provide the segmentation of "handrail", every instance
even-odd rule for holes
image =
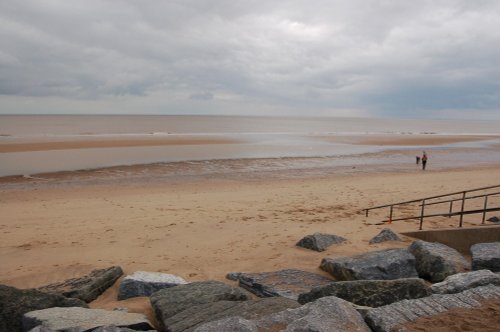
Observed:
[[[406,204],[418,202],[426,200],[438,198],[455,195],[462,194],[464,193],[484,190],[496,188],[500,188],[500,185],[493,185],[495,186],[491,186],[479,188],[468,190],[461,191],[445,194],[427,197],[419,199],[417,199],[406,201],[390,204],[382,205],[364,209],[361,211],[367,211],[387,207],[399,205],[404,205]]]
[[[406,201],[390,204],[382,205],[364,209],[361,211],[365,211],[367,217],[370,210],[390,207],[389,213],[388,222],[403,220],[420,219],[420,231],[422,228],[424,218],[443,216],[453,217],[454,216],[460,216],[458,227],[462,227],[464,215],[482,213],[482,224],[485,224],[486,213],[496,211],[500,211],[500,206],[492,207],[488,207],[488,198],[494,196],[500,195],[500,192],[488,192],[478,195],[467,197],[467,193],[489,190],[495,188],[500,188],[500,184],[491,186],[460,191],[447,194],[437,195],[424,198]],[[394,207],[413,203],[422,202],[418,205],[421,209],[420,214],[417,216],[393,219]],[[445,203],[449,203],[449,212],[445,213],[425,214],[425,206],[432,205],[443,204]],[[484,198],[484,204],[482,209],[465,210],[465,201],[471,199]],[[427,202],[434,199],[458,195],[460,194],[462,198],[455,198],[434,202]],[[453,212],[453,202],[457,201],[461,201],[460,212]]]
[[[493,196],[500,195],[500,192],[494,192],[496,193],[491,193],[473,196],[467,197],[465,197],[465,200],[467,200],[479,198],[487,196]],[[462,201],[462,198],[457,198],[455,199],[449,200],[436,202],[428,203],[426,203],[426,206],[433,205],[448,203],[458,201]]]

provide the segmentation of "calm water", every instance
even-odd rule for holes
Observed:
[[[198,145],[83,149],[6,153],[0,153],[0,176],[95,168],[111,166],[165,162],[275,158],[296,157],[282,160],[278,164],[283,168],[329,168],[339,165],[343,166],[388,163],[395,165],[408,163],[408,156],[397,154],[381,157],[371,153],[387,150],[401,150],[405,147],[380,147],[332,143],[317,139],[316,135],[371,134],[414,134],[431,133],[460,135],[471,134],[500,134],[500,121],[405,120],[399,119],[325,118],[275,118],[253,117],[197,116],[75,116],[45,115],[41,116],[0,116],[0,143],[51,140],[67,140],[106,137],[139,137],[216,135],[242,140],[237,144]],[[465,165],[471,163],[500,162],[500,155],[492,153],[487,147],[500,141],[483,143],[464,143],[438,147],[442,149],[475,148],[474,154],[459,152],[444,155],[440,160],[434,159],[435,165]],[[433,149],[437,147],[406,147],[410,150]],[[262,163],[261,169],[265,169],[269,163]],[[300,157],[311,158],[305,160]]]

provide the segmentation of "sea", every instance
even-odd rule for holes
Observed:
[[[0,176],[22,175],[27,176],[42,173],[104,168],[113,166],[184,163],[189,162],[199,172],[211,172],[224,168],[224,162],[234,165],[236,161],[246,160],[244,171],[250,172],[286,169],[332,169],[336,167],[350,168],[372,165],[397,167],[414,163],[414,156],[425,149],[430,155],[429,167],[451,167],[500,163],[500,121],[442,120],[418,119],[282,117],[170,115],[0,115],[0,144],[100,139],[191,138],[201,137],[205,139],[222,137],[238,143],[94,148],[0,153]],[[342,143],[317,138],[367,135],[478,135],[499,136],[486,141],[445,144],[437,146],[383,146]]]

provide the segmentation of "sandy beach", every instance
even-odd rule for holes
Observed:
[[[387,218],[387,211],[379,211],[367,217],[360,210],[366,207],[489,185],[500,178],[500,164],[478,169],[430,170],[424,172],[417,168],[409,172],[388,172],[377,170],[363,173],[315,176],[280,178],[270,174],[236,179],[222,175],[158,181],[136,182],[112,177],[106,182],[111,173],[95,172],[92,176],[98,180],[88,181],[89,174],[72,174],[73,181],[63,181],[69,174],[54,175],[51,181],[32,179],[4,179],[0,193],[1,234],[0,261],[2,265],[0,283],[23,288],[34,287],[83,275],[93,269],[118,265],[128,274],[141,270],[176,274],[190,281],[213,279],[224,281],[228,272],[259,272],[293,268],[324,274],[318,267],[322,257],[351,255],[378,249],[407,246],[411,241],[369,245],[368,241],[386,226],[397,232],[417,230],[417,221],[397,222],[381,225],[376,223]],[[350,240],[344,244],[333,246],[323,253],[297,248],[295,244],[301,237],[316,232],[334,233]],[[127,307],[140,312],[150,310],[146,299],[139,299],[116,302],[116,289],[110,289],[91,305],[99,308]],[[438,218],[425,223],[425,229],[457,226],[457,221],[452,218]],[[465,226],[480,224],[478,218],[466,217]],[[407,210],[400,213],[407,215],[413,213]]]

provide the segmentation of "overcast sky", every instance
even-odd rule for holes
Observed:
[[[227,0],[132,1],[0,0],[0,113],[101,113],[350,116],[371,116],[492,119],[500,119],[500,0],[409,0],[249,1]]]

